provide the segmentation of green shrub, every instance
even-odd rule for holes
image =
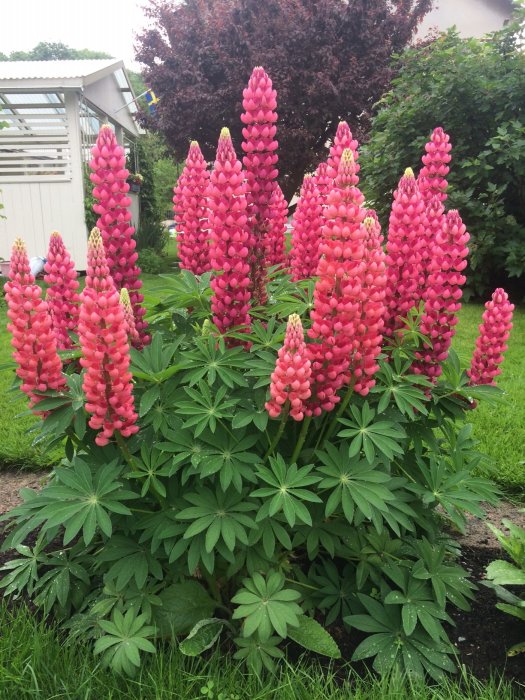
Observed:
[[[163,271],[164,264],[163,259],[154,250],[147,248],[139,250],[138,264],[142,272],[149,274],[158,274]]]
[[[297,423],[286,416],[271,422],[265,409],[267,390],[289,314],[308,315],[314,281],[295,284],[283,273],[269,284],[270,304],[259,309],[250,333],[230,334],[250,347],[227,347],[211,322],[209,273],[199,279],[186,271],[165,280],[167,296],[153,311],[152,344],[131,354],[140,433],[99,448],[87,423],[80,377],[70,365],[69,390],[42,400],[38,408],[49,412],[40,425],[39,439],[52,446],[65,438],[66,458],[42,491],[23,490],[23,504],[11,511],[5,548],[15,548],[15,557],[2,568],[8,573],[1,583],[6,595],[28,594],[36,605],[63,621],[71,636],[93,641],[95,653],[115,670],[133,674],[143,654],[154,653],[158,641],[179,639],[181,652],[195,656],[230,636],[240,658],[259,676],[282,656],[285,639],[332,658],[341,654],[326,628],[335,623],[360,637],[353,659],[374,658],[374,669],[385,674],[393,668],[438,679],[455,667],[449,655],[455,653],[445,630],[450,604],[468,610],[473,588],[456,559],[458,549],[445,524],[464,529],[467,513],[482,516],[481,502],[496,500],[493,484],[471,474],[481,460],[469,425],[463,425],[472,398],[497,397],[495,387],[470,387],[453,351],[445,365],[442,380],[434,387],[410,372],[418,337],[417,318],[412,317],[398,344],[385,347],[376,386],[366,399],[348,392],[336,411]],[[38,534],[34,546],[22,544],[32,530]]]
[[[152,250],[159,256],[165,251],[169,238],[168,234],[160,222],[145,219],[141,219],[140,223],[135,235],[137,246],[137,251]]]
[[[522,22],[518,22],[481,40],[461,38],[452,30],[430,44],[408,50],[397,59],[399,74],[392,87],[379,104],[380,109],[373,122],[370,142],[363,151],[361,161],[367,194],[386,225],[391,195],[406,166],[419,167],[424,144],[434,127],[441,126],[451,135],[453,163],[450,179],[448,208],[458,208],[471,236],[468,284],[471,292],[483,296],[497,285],[523,294],[525,288],[525,55],[519,46]]]

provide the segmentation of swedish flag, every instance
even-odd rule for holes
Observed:
[[[148,105],[149,112],[154,115],[156,111],[156,105],[159,101],[154,92],[150,88],[145,94],[145,98]]]

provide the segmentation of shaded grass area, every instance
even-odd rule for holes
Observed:
[[[39,621],[24,606],[9,611],[3,601],[0,605],[0,628],[10,632],[0,635],[0,699],[79,700],[102,698],[109,700],[220,700],[486,700],[517,700],[524,689],[499,680],[482,683],[463,673],[458,680],[449,679],[438,686],[429,686],[422,681],[404,682],[401,678],[381,679],[372,675],[360,679],[348,666],[335,672],[306,659],[286,665],[278,675],[260,685],[253,676],[246,675],[230,657],[217,652],[205,659],[183,657],[173,645],[146,661],[134,679],[121,678],[101,668],[86,645],[79,643],[65,645],[55,630]]]
[[[483,468],[487,475],[499,482],[505,490],[511,493],[522,493],[525,482],[525,310],[517,309],[514,318],[514,325],[499,384],[507,393],[507,403],[496,407],[482,405],[470,414],[481,449],[489,458]],[[0,413],[0,466],[42,468],[57,462],[60,457],[60,450],[45,455],[40,448],[31,446],[32,438],[26,430],[34,423],[34,418],[30,416],[15,417],[26,409],[25,401],[20,399],[18,392],[9,393],[13,377],[12,371],[2,371],[0,375],[0,395],[2,399],[2,409]],[[468,366],[475,343],[483,309],[482,305],[468,304],[461,311],[457,334],[454,345],[460,356],[463,365]],[[0,303],[0,365],[9,360],[11,351],[6,325],[5,304]],[[145,297],[158,295],[159,280],[157,275],[143,275]],[[175,254],[174,242],[170,241],[166,258],[166,271],[174,270]]]

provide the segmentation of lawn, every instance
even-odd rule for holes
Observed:
[[[422,681],[405,684],[400,678],[382,679],[375,676],[359,677],[352,667],[340,667],[336,673],[332,670],[321,670],[318,665],[306,659],[284,665],[280,673],[260,685],[253,676],[246,675],[230,657],[216,652],[204,659],[183,657],[173,645],[144,663],[135,679],[125,679],[102,669],[94,660],[90,649],[83,644],[65,645],[57,633],[23,607],[12,613],[0,601],[0,628],[10,633],[0,635],[0,699],[63,700],[87,700],[95,697],[111,700],[261,700],[517,700],[520,690],[503,681],[479,682],[464,672],[459,680],[450,679],[438,686],[428,685]]]
[[[475,433],[489,459],[484,466],[484,471],[501,484],[504,489],[510,493],[522,492],[525,481],[525,352],[525,310],[521,309],[515,311],[514,327],[499,384],[507,393],[507,404],[495,408],[482,405],[470,415],[475,428]],[[43,454],[41,448],[32,446],[32,437],[26,433],[35,420],[30,416],[15,417],[25,411],[25,403],[16,392],[9,392],[12,381],[12,371],[2,371],[0,375],[0,394],[3,398],[3,409],[0,416],[0,467],[44,468],[61,456],[57,451],[49,455]],[[481,305],[466,304],[461,313],[455,345],[464,365],[468,364],[475,342],[478,327],[483,309]],[[5,325],[5,305],[0,308],[0,365],[10,360],[9,338]],[[144,289],[147,298],[160,283],[156,275],[143,275]],[[172,255],[167,258],[167,265],[171,263]]]

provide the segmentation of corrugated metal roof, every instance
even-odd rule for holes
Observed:
[[[121,61],[114,59],[85,59],[79,60],[33,61],[0,61],[0,80],[24,80],[28,79],[37,80],[66,80],[77,79],[82,80],[94,74],[114,66],[115,70],[122,65]]]

